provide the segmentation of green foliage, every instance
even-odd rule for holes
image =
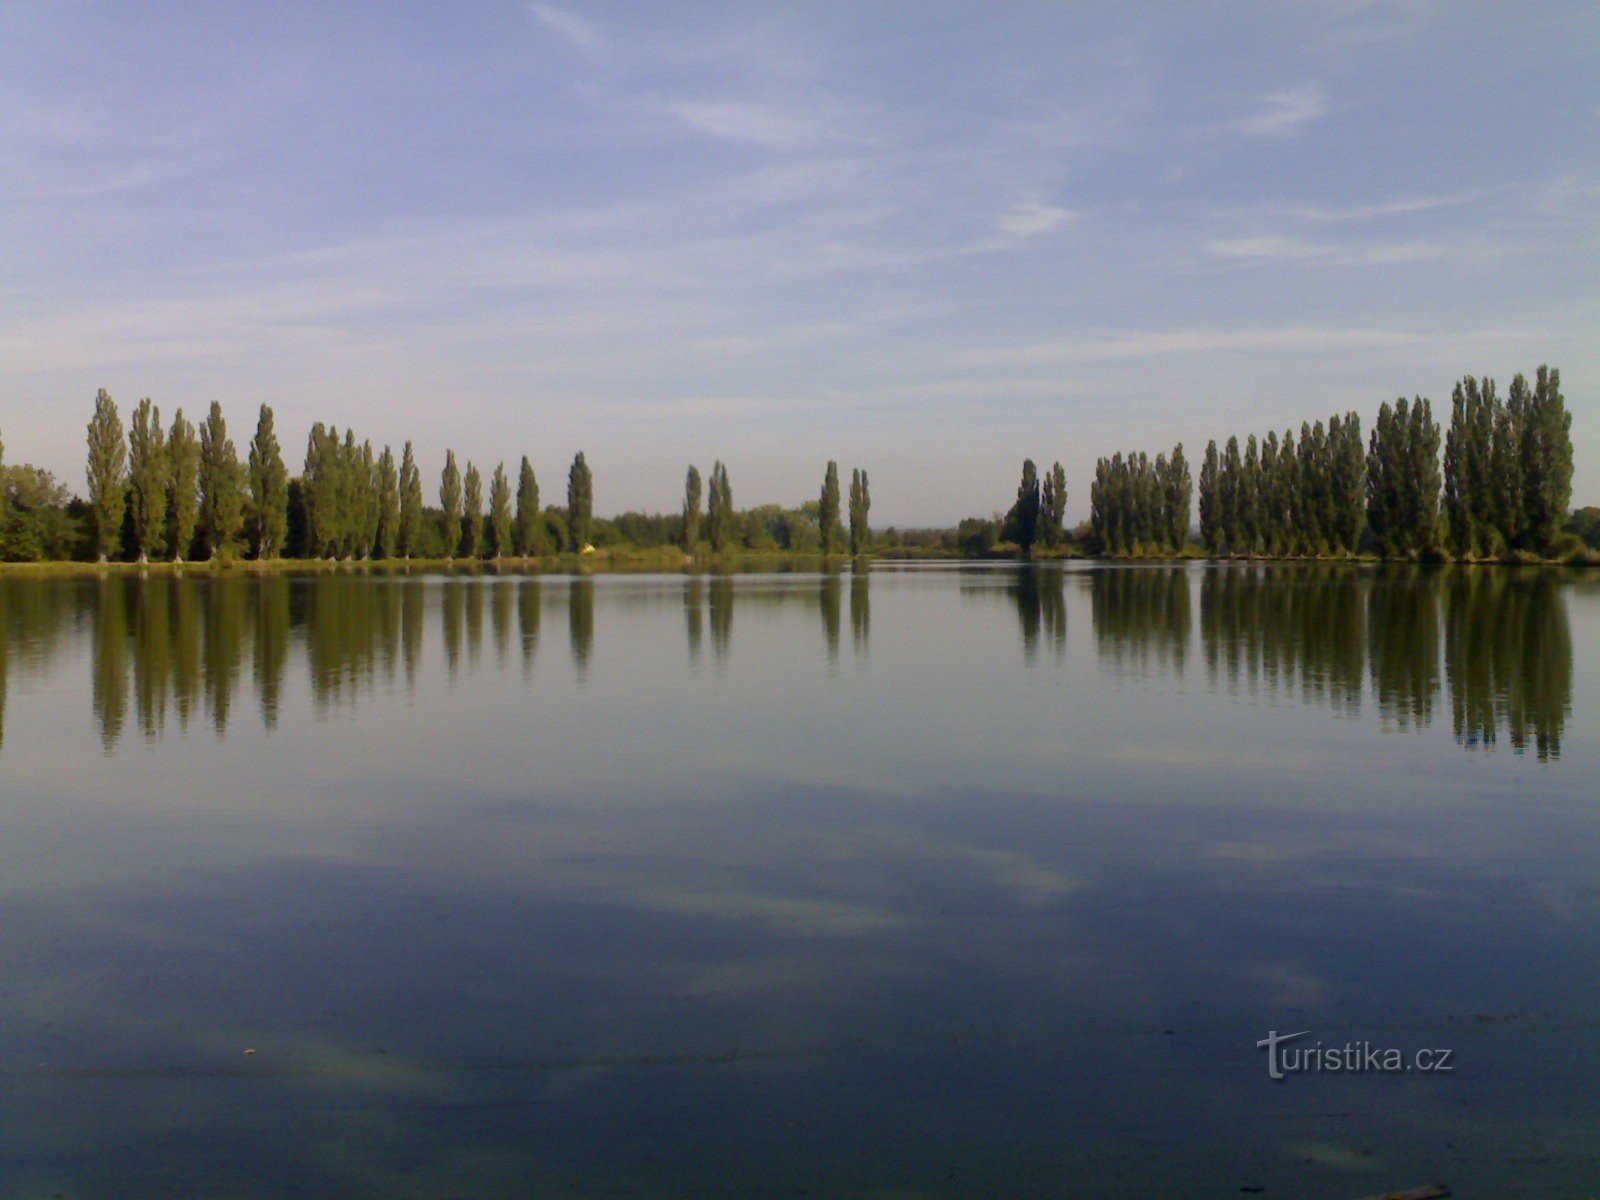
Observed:
[[[1038,534],[1042,503],[1041,490],[1036,467],[1031,459],[1025,458],[1015,500],[1002,525],[1002,538],[1015,543],[1025,555],[1030,553]]]
[[[1060,545],[1064,536],[1064,523],[1067,499],[1067,486],[1064,468],[1057,460],[1045,477],[1042,488],[1040,526],[1039,535],[1047,547],[1054,549]]]
[[[836,461],[830,460],[827,464],[823,486],[819,498],[818,520],[822,551],[826,554],[834,553],[838,547],[840,528],[840,487]]]
[[[864,555],[870,548],[871,538],[869,515],[871,503],[869,481],[866,471],[858,468],[853,470],[849,506],[851,553],[856,556]]]
[[[693,554],[698,543],[701,519],[702,482],[698,469],[691,464],[687,470],[682,514],[683,526],[683,547],[686,553]]]
[[[57,482],[50,473],[27,464],[0,467],[0,557],[15,562],[56,561],[72,558],[77,552],[85,531],[69,510],[72,499],[68,489]]]
[[[148,398],[144,398],[135,409],[129,430],[129,494],[135,545],[139,560],[143,562],[162,553],[165,541],[168,492],[168,458],[164,431],[161,425],[159,411]]]
[[[733,535],[734,511],[726,467],[718,460],[713,466],[710,480],[707,509],[707,532],[713,553],[721,553],[728,545]]]
[[[1181,553],[1187,542],[1192,485],[1187,462],[1180,445],[1174,448],[1171,458],[1159,453],[1153,463],[1144,452],[1099,459],[1091,488],[1090,545],[1097,552],[1117,555]],[[1208,477],[1203,469],[1202,483],[1210,489],[1202,492],[1202,506],[1206,494],[1215,495],[1215,485],[1207,485]],[[1216,457],[1214,442],[1208,451],[1207,463],[1214,469]]]
[[[377,498],[378,520],[374,553],[380,558],[387,560],[395,557],[400,541],[402,499],[399,484],[399,474],[391,448],[387,444],[377,462],[375,480]]]
[[[492,543],[490,548],[497,559],[512,550],[512,514],[509,482],[502,462],[497,465],[491,480],[489,522]]]
[[[264,404],[260,408],[257,430],[251,444],[248,463],[249,495],[247,526],[257,559],[275,559],[282,551],[287,535],[287,472],[275,433],[274,416],[271,408]]]
[[[227,434],[226,423],[219,403],[213,400],[206,420],[201,427],[199,473],[201,530],[211,558],[232,554],[244,510],[243,474],[234,444]]]
[[[462,481],[453,450],[447,450],[445,464],[441,476],[440,499],[443,518],[443,535],[446,557],[453,557],[459,551],[462,534]]]
[[[101,561],[106,561],[121,533],[127,494],[127,449],[115,403],[103,387],[97,394],[94,414],[88,426],[87,473],[90,505],[94,516],[95,550]]]
[[[1218,493],[1220,466],[1220,459],[1216,443],[1213,439],[1208,444],[1202,466],[1199,484],[1199,513],[1201,542],[1210,554],[1220,554],[1223,545],[1221,531],[1219,498]]]
[[[582,451],[576,454],[569,472],[568,491],[568,533],[571,549],[577,553],[590,543],[591,527],[593,519],[593,491],[592,474]]]
[[[515,552],[526,557],[545,553],[544,527],[540,517],[539,498],[539,488],[535,474],[528,458],[524,455],[520,465],[514,537]]]
[[[200,448],[195,429],[178,408],[167,438],[168,469],[167,535],[166,544],[175,561],[182,562],[191,552],[199,514],[199,472]]]
[[[481,475],[475,465],[469,462],[465,477],[464,530],[463,537],[464,551],[467,557],[475,559],[482,556],[484,548],[484,495]]]
[[[399,479],[400,509],[397,542],[397,549],[404,557],[409,558],[419,553],[423,529],[423,495],[420,472],[416,464],[412,444],[408,440],[404,447]]]

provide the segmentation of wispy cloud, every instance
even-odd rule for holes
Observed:
[[[1273,210],[1283,215],[1318,222],[1335,222],[1368,220],[1388,216],[1418,213],[1470,204],[1505,188],[1493,189],[1480,189],[1443,196],[1416,197],[1372,204],[1342,207],[1332,206],[1292,206]]]
[[[526,8],[542,23],[561,34],[583,49],[594,49],[602,43],[594,27],[582,18],[564,9],[541,3],[529,3]]]
[[[1262,98],[1263,110],[1236,123],[1236,129],[1251,136],[1290,137],[1298,133],[1308,124],[1326,115],[1329,110],[1327,102],[1321,88],[1315,84],[1304,87],[1270,93]]]
[[[1210,240],[1203,245],[1204,252],[1215,258],[1245,265],[1279,265],[1290,264],[1340,266],[1372,266],[1427,261],[1461,251],[1434,241],[1371,242],[1349,245],[1318,241],[1282,234],[1263,234]]]
[[[1122,360],[1235,351],[1322,351],[1335,349],[1407,346],[1423,340],[1424,335],[1395,330],[1359,328],[1328,328],[1299,326],[1282,328],[1195,329],[1114,334],[1081,339],[1041,342],[1018,346],[978,348],[953,355],[953,366],[970,368],[1011,368]]]
[[[1029,238],[1052,231],[1077,219],[1079,214],[1073,210],[1035,200],[1027,200],[1015,204],[998,218],[994,226],[998,232],[1014,238]]]

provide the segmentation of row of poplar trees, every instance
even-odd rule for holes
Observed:
[[[1190,469],[1181,444],[1175,446],[1170,457],[1159,453],[1152,462],[1144,452],[1098,458],[1090,493],[1091,534],[1098,552],[1114,554],[1180,554],[1188,539],[1193,484]]]
[[[316,424],[309,435],[303,475],[291,482],[276,435],[272,409],[263,404],[246,459],[241,460],[216,401],[197,431],[179,409],[170,427],[163,427],[159,410],[147,397],[136,406],[126,435],[114,400],[101,388],[88,429],[87,475],[96,551],[102,562],[116,552],[127,535],[140,562],[167,554],[174,558],[228,556],[242,549],[262,560],[281,556],[289,539],[291,509],[303,519],[300,550],[305,556],[349,559],[409,557],[421,551],[425,518],[421,477],[408,441],[398,462],[389,446],[376,455],[370,442],[357,443],[353,431]],[[485,499],[482,474],[469,462],[464,477],[449,450],[439,489],[446,556],[537,555],[549,551],[549,529],[540,509],[538,483],[528,459],[523,456],[514,503],[504,464],[495,467]],[[593,477],[581,451],[570,469],[566,531],[573,550],[587,545],[593,518]]]
[[[1221,452],[1210,442],[1199,480],[1200,539],[1211,554],[1351,554],[1366,546],[1384,557],[1413,557],[1443,553],[1458,558],[1494,558],[1517,552],[1541,556],[1556,554],[1570,503],[1573,466],[1570,419],[1560,388],[1560,372],[1541,365],[1532,384],[1519,373],[1502,401],[1493,379],[1465,377],[1454,388],[1449,431],[1442,436],[1429,401],[1420,397],[1381,406],[1369,440],[1364,445],[1358,416],[1353,412],[1301,427],[1298,444],[1292,432],[1247,438],[1242,454],[1236,437]]]
[[[702,527],[713,553],[720,553],[730,546],[735,536],[735,512],[726,466],[718,460],[713,466],[708,490],[703,491],[702,477],[697,467],[691,465],[687,470],[683,508],[683,546],[688,553],[694,553],[700,542]],[[842,539],[840,482],[837,462],[829,460],[818,503],[817,517],[822,553],[829,554],[840,552]],[[869,480],[865,470],[856,467],[852,473],[849,496],[848,529],[850,554],[866,554],[871,544],[869,517],[871,501]],[[703,494],[706,505],[703,512],[701,506]]]

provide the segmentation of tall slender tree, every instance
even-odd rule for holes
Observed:
[[[99,561],[104,563],[116,548],[121,535],[127,496],[127,447],[121,422],[114,401],[103,387],[97,394],[94,414],[88,426],[87,466],[89,501],[94,518],[95,546]]]
[[[228,436],[226,422],[219,402],[213,400],[206,420],[200,428],[200,451],[199,472],[201,529],[209,554],[213,559],[232,552],[243,514],[243,475],[234,443]]]
[[[1199,519],[1201,540],[1207,552],[1214,555],[1220,553],[1222,546],[1219,487],[1220,459],[1216,441],[1210,440],[1202,464],[1199,482]]]
[[[840,522],[840,486],[836,461],[830,460],[826,468],[824,481],[819,500],[818,518],[822,552],[827,555],[836,551],[839,540]]]
[[[725,466],[718,460],[713,465],[710,481],[707,510],[707,532],[713,553],[720,553],[727,547],[732,535],[733,511],[730,486]]]
[[[386,444],[378,460],[376,468],[376,483],[379,515],[374,553],[380,558],[386,560],[393,559],[399,546],[402,502],[399,484],[399,474],[391,448]]]
[[[132,508],[134,534],[139,563],[147,563],[152,555],[159,555],[163,549],[166,523],[168,491],[168,459],[164,434],[159,411],[148,398],[144,398],[135,409],[129,430],[129,496]]]
[[[1050,549],[1059,546],[1064,536],[1064,525],[1067,497],[1067,487],[1064,467],[1056,460],[1045,477],[1042,490],[1041,527],[1041,538]]]
[[[514,538],[516,553],[526,558],[543,552],[543,534],[538,483],[529,459],[525,455],[521,460],[517,496]]]
[[[694,465],[690,465],[686,473],[684,498],[682,511],[683,523],[683,547],[686,553],[693,555],[699,540],[701,517],[702,481],[699,471]]]
[[[169,466],[168,531],[166,542],[175,562],[182,563],[190,552],[199,516],[199,470],[200,448],[194,427],[178,408],[167,438],[167,449]]]
[[[1161,481],[1161,522],[1163,539],[1171,553],[1183,554],[1188,541],[1193,486],[1190,470],[1181,442],[1175,446],[1167,465],[1166,474]]]
[[[1240,512],[1241,508],[1242,458],[1237,437],[1229,437],[1218,481],[1219,503],[1219,520],[1221,539],[1230,554],[1240,553],[1242,542]]]
[[[503,462],[496,467],[491,480],[489,503],[489,521],[493,542],[492,549],[495,559],[503,558],[512,547],[512,513],[509,483]]]
[[[591,534],[593,515],[593,495],[592,474],[582,451],[576,454],[569,472],[568,490],[569,530],[572,551],[580,552],[588,545]]]
[[[423,516],[423,494],[420,472],[416,464],[412,444],[408,440],[404,447],[400,475],[400,513],[398,529],[398,549],[407,561],[419,551]]]
[[[441,477],[440,500],[444,516],[444,533],[446,558],[453,558],[459,550],[462,536],[462,480],[453,451],[447,449],[445,465]]]
[[[868,477],[866,470],[853,468],[849,507],[851,554],[858,557],[864,555],[870,547],[869,511],[871,502]]]
[[[1521,435],[1522,497],[1528,547],[1548,556],[1567,517],[1571,499],[1573,459],[1570,431],[1571,418],[1560,389],[1560,372],[1541,364],[1524,416]]]
[[[287,533],[287,472],[275,433],[273,410],[263,403],[260,408],[256,433],[250,447],[248,468],[249,492],[247,524],[257,559],[271,559],[280,555]]]
[[[464,541],[466,556],[475,559],[481,557],[483,550],[484,493],[481,474],[474,464],[469,462],[465,476]]]
[[[1017,545],[1024,555],[1029,554],[1037,538],[1042,500],[1040,485],[1035,464],[1031,459],[1025,459],[1014,503],[1003,522],[1003,537]]]

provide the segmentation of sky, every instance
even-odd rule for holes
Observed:
[[[378,445],[414,440],[431,496],[446,446],[485,467],[530,456],[548,501],[560,501],[571,455],[586,451],[599,512],[676,509],[686,466],[726,462],[737,506],[814,498],[828,459],[870,471],[874,525],[940,524],[1009,507],[1023,456],[1066,464],[1071,522],[1085,517],[1094,459],[1115,451],[1187,449],[1356,409],[1368,428],[1380,402],[1420,393],[1445,414],[1455,379],[1560,367],[1576,446],[1575,504],[1600,502],[1600,5],[1371,0],[1283,3],[416,3],[7,3],[0,5],[0,427],[7,462],[32,461],[83,489],[83,429],[101,386],[127,411],[142,396],[194,416],[219,399],[242,448],[266,402],[294,471],[312,421],[349,426]]]

